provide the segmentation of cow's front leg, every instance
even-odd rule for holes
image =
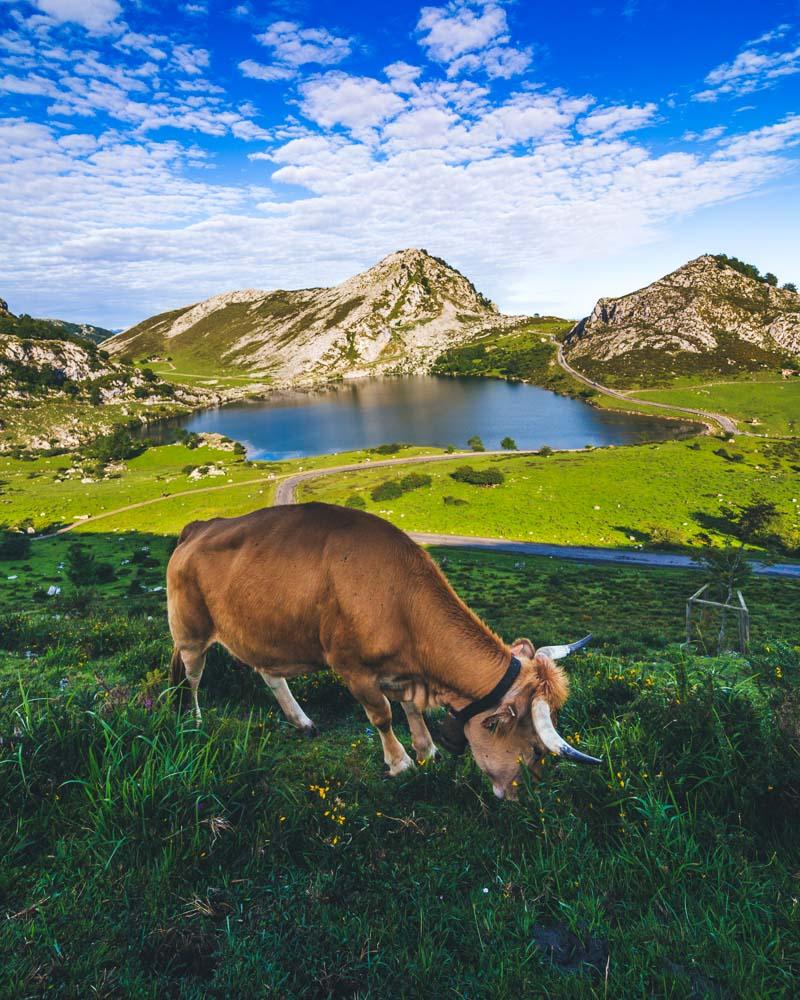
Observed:
[[[305,713],[292,694],[287,682],[284,678],[273,677],[263,672],[261,676],[274,695],[288,721],[299,730],[309,736],[315,735],[316,729],[312,721]]]
[[[365,681],[348,679],[347,683],[351,692],[364,708],[368,718],[378,731],[382,742],[384,757],[390,776],[396,776],[414,766],[413,761],[393,732],[391,705],[375,681]]]
[[[422,713],[418,710],[413,701],[402,701],[402,706],[406,715],[412,736],[412,741],[418,763],[435,758],[438,753],[438,749],[434,743]]]

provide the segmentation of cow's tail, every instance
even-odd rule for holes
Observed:
[[[175,646],[172,654],[170,670],[171,675],[170,680],[171,685],[174,690],[174,706],[179,713],[186,707],[186,698],[188,691],[186,680],[185,666],[179,648]]]

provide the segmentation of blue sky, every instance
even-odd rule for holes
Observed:
[[[632,291],[704,251],[734,253],[787,280],[800,281],[800,0],[747,3],[647,0],[541,3],[462,0],[377,4],[212,0],[0,0],[0,294],[14,310],[117,326],[233,288],[287,288],[336,283],[400,247],[421,246],[455,264],[505,311],[584,315],[599,297]]]

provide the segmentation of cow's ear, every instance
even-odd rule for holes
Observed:
[[[508,730],[515,722],[517,717],[517,713],[512,702],[503,705],[494,713],[483,720],[482,725],[484,728],[492,732],[503,732]]]
[[[514,656],[532,659],[535,654],[535,648],[530,639],[524,637],[516,639],[510,648]]]

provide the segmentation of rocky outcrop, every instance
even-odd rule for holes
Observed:
[[[268,292],[252,289],[224,293],[197,304],[151,318],[103,343],[103,348],[114,354],[139,360],[155,356],[169,356],[177,366],[181,357],[204,358],[210,372],[217,366],[270,377],[273,385],[301,385],[337,378],[350,378],[369,374],[426,372],[441,351],[494,328],[501,330],[517,324],[522,317],[503,316],[461,273],[422,249],[406,249],[390,255],[371,268],[334,287]]]
[[[565,353],[570,361],[597,371],[605,365],[612,371],[625,369],[632,378],[638,365],[646,378],[648,367],[661,364],[676,374],[696,370],[729,371],[736,368],[780,368],[780,360],[800,353],[800,295],[748,277],[711,255],[703,255],[645,288],[618,298],[600,298],[591,314],[575,325],[565,340]]]

